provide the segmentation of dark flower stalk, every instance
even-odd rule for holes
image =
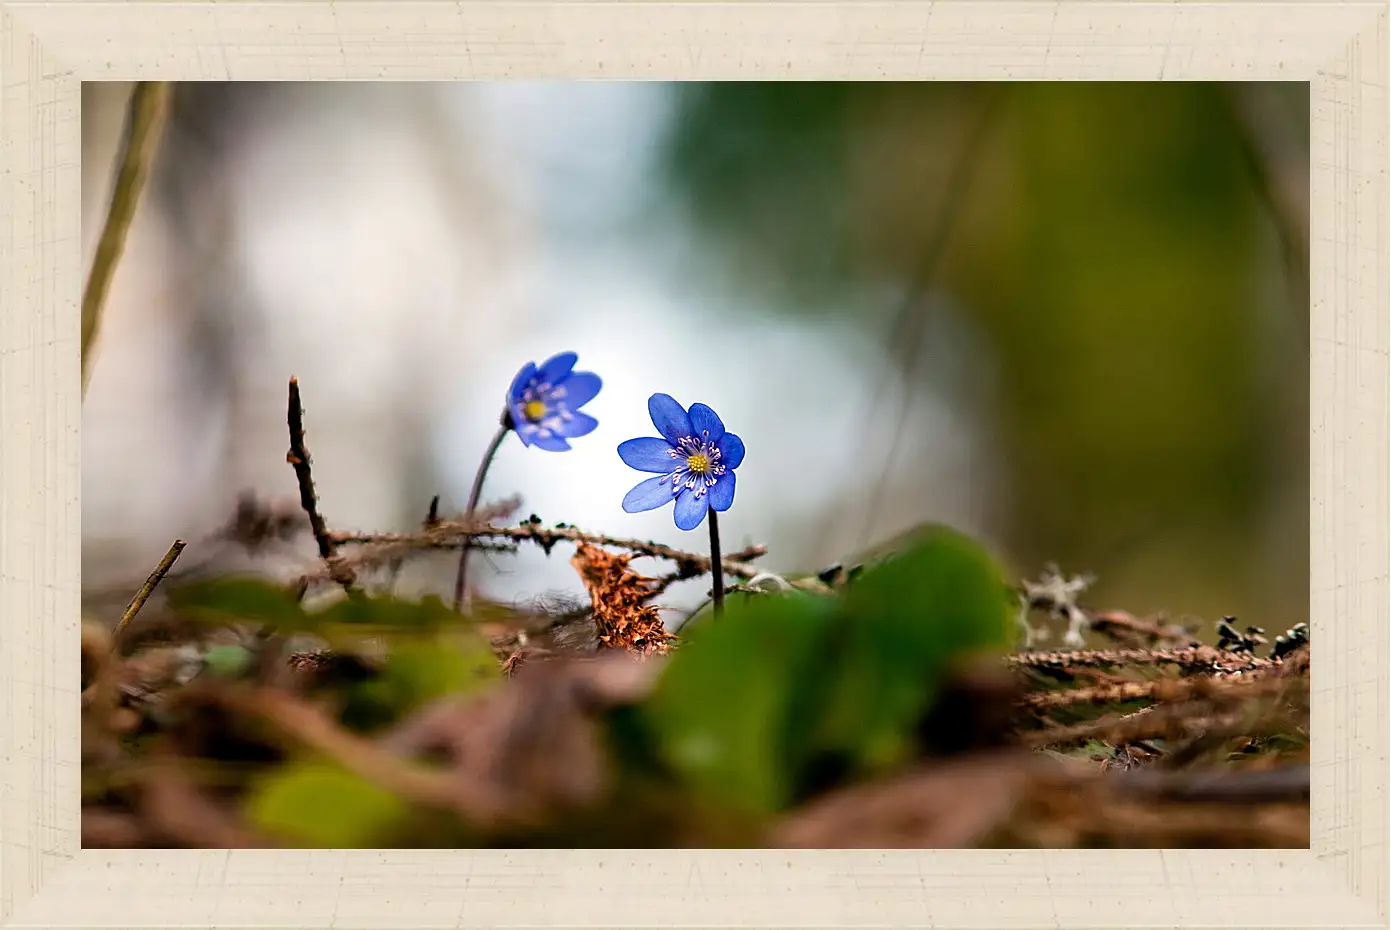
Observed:
[[[715,617],[719,618],[722,612],[724,593],[724,576],[718,526],[717,513],[712,507],[708,512],[709,526],[711,567],[712,577],[712,609]]]
[[[510,411],[504,411],[500,421],[500,426],[490,443],[481,460],[475,475],[466,507],[464,519],[466,523],[472,520],[476,510],[487,473],[496,454],[507,434],[512,428]],[[462,611],[466,594],[466,576],[471,537],[466,536],[462,544],[454,591],[454,607],[456,611]]]

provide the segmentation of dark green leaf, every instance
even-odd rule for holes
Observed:
[[[808,595],[790,594],[730,598],[722,617],[699,625],[676,652],[645,708],[667,764],[710,800],[753,812],[776,810],[787,801],[793,780],[785,745],[787,714],[799,689],[816,685],[809,663],[814,660],[831,614],[833,600]]]
[[[1010,605],[999,569],[989,555],[974,541],[944,526],[925,528],[901,553],[868,569],[846,591],[841,618],[834,631],[834,647],[816,723],[810,731],[812,753],[844,754],[856,766],[872,769],[894,764],[910,749],[916,727],[952,666],[974,653],[1007,650],[1013,638]]]

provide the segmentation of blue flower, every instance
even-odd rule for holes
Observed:
[[[598,426],[598,420],[578,410],[598,394],[602,386],[602,380],[594,373],[573,371],[578,356],[573,352],[564,352],[554,356],[539,366],[529,361],[515,376],[508,394],[507,409],[512,427],[524,444],[550,451],[566,451],[571,447],[566,440],[588,434]]]
[[[661,436],[630,439],[618,445],[618,453],[624,462],[635,469],[660,475],[639,483],[623,498],[622,507],[628,513],[648,511],[675,500],[674,521],[679,529],[694,530],[704,519],[708,508],[721,513],[732,505],[735,493],[735,470],[744,459],[745,445],[737,435],[727,432],[718,415],[705,404],[693,404],[688,411],[669,395],[659,393],[651,396],[648,403],[651,418]]]

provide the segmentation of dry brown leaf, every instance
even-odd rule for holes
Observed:
[[[631,554],[617,555],[593,545],[581,542],[571,560],[590,595],[594,620],[600,642],[612,648],[622,648],[642,655],[667,653],[676,637],[665,630],[657,609],[649,603],[659,584],[657,580],[639,575],[630,568]]]

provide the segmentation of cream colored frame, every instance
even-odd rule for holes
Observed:
[[[465,2],[0,2],[0,676],[3,788],[0,792],[0,920],[12,927],[201,926],[363,927],[572,925],[915,926],[1387,926],[1388,339],[1387,334],[1387,10],[1379,3]],[[84,852],[79,849],[76,642],[79,596],[79,81],[106,79],[542,78],[1285,79],[1312,83],[1311,586],[1314,663],[1313,849],[1287,852],[590,852],[586,851]]]

